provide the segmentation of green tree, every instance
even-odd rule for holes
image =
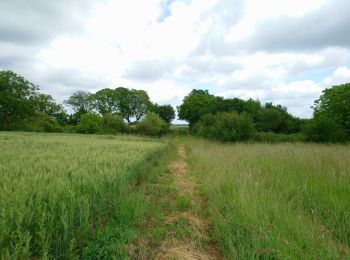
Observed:
[[[303,133],[307,141],[316,142],[343,142],[347,140],[347,133],[337,121],[335,118],[323,115],[319,115],[315,118],[314,118],[306,123],[303,130]]]
[[[76,130],[78,133],[89,134],[97,133],[100,129],[101,122],[101,118],[97,115],[92,113],[86,113],[82,115],[81,118],[80,122],[77,124],[76,129]]]
[[[255,100],[251,98],[244,102],[244,108],[243,110],[250,115],[255,121],[258,114],[262,109],[262,106],[260,101],[259,100]]]
[[[169,124],[171,123],[171,121],[175,119],[175,112],[172,106],[170,105],[163,105],[153,104],[150,110],[155,113],[159,115],[163,120]]]
[[[42,113],[54,119],[61,125],[66,125],[68,121],[68,116],[66,112],[61,104],[57,104],[52,97],[52,96],[40,93],[36,93],[36,94],[33,99],[36,112]]]
[[[64,101],[64,105],[65,104],[72,108],[74,112],[82,114],[92,112],[91,95],[91,93],[90,92],[82,91],[76,91],[66,100]]]
[[[148,95],[146,91],[142,90],[137,90],[133,89],[134,90],[131,90],[132,100],[131,104],[130,104],[132,108],[133,114],[137,122],[147,113],[151,105],[151,103]]]
[[[244,112],[240,114],[236,112],[220,112],[214,115],[210,114],[202,116],[200,120],[197,122],[193,128],[193,132],[198,135],[207,138],[225,142],[230,142],[246,140],[251,137],[255,130],[253,121],[250,116]]]
[[[154,136],[160,136],[168,131],[169,127],[169,125],[162,119],[156,113],[150,112],[140,121],[136,124],[136,132],[143,135]]]
[[[107,88],[98,91],[94,94],[91,95],[90,98],[92,106],[96,111],[102,115],[107,114],[117,113],[118,111],[118,101],[116,93],[116,91],[112,89]]]
[[[122,116],[129,124],[137,122],[146,114],[150,107],[151,103],[148,95],[146,91],[134,89],[130,90],[126,88],[120,87],[115,90],[115,94],[117,99],[117,103],[118,111]],[[133,118],[135,121],[133,122]]]
[[[315,101],[314,110],[314,116],[315,120],[326,120],[323,118],[331,118],[341,129],[345,131],[348,137],[350,137],[350,83],[345,84],[341,85],[330,87],[332,88],[325,89],[319,99]]]
[[[37,92],[38,87],[33,84],[19,75],[11,71],[0,71],[0,111],[1,129],[8,129],[10,124],[31,115],[35,112],[35,108],[33,100]]]
[[[126,132],[127,128],[126,124],[124,122],[122,117],[118,115],[106,114],[104,114],[101,120],[101,130],[100,132],[107,134],[113,134]]]
[[[216,98],[214,95],[209,94],[208,90],[199,90],[193,89],[184,99],[181,105],[177,107],[179,119],[188,121],[191,128],[192,128],[196,122],[200,119],[200,117],[206,114],[215,112]]]

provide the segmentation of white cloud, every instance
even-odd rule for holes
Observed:
[[[154,102],[180,104],[183,98],[193,87],[208,89],[213,93],[229,97],[254,98],[286,105],[292,113],[301,116],[311,116],[310,107],[325,87],[350,81],[349,69],[350,55],[349,34],[342,33],[347,27],[348,16],[346,12],[347,2],[342,0],[265,0],[175,0],[169,1],[159,0],[131,1],[112,0],[66,1],[48,4],[45,0],[34,0],[30,6],[22,0],[3,0],[0,4],[0,69],[13,69],[39,85],[44,92],[51,94],[60,102],[76,90],[95,91],[102,88],[122,86],[147,90]],[[312,25],[313,19],[324,25],[323,18],[327,20],[327,26]],[[321,33],[325,29],[329,34]]]

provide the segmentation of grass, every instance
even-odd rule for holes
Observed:
[[[160,249],[168,244],[163,241],[194,241],[204,249],[214,241],[227,259],[346,259],[350,254],[350,146],[293,143],[273,144],[221,144],[191,137],[169,136],[170,140],[124,136],[20,133],[1,132],[0,140],[0,259],[50,258],[71,259],[155,259]],[[177,146],[180,142],[186,145],[189,173],[186,177],[195,187],[194,199],[182,193],[168,165],[181,159],[177,153]],[[211,220],[210,238],[201,236],[203,230],[191,226],[192,214]]]
[[[193,139],[187,139],[187,144],[190,149],[190,164],[198,179],[201,184],[202,192],[206,198],[209,212],[213,225],[212,235],[217,242],[227,259],[275,258],[280,259],[335,259],[349,257],[350,251],[350,147],[341,145],[291,144],[243,144],[225,145],[203,140]]]
[[[126,251],[124,245],[139,235],[139,222],[152,212],[152,207],[140,188],[146,179],[152,178],[151,170],[166,148],[166,143],[153,139],[125,136],[93,136],[60,134],[8,133],[2,132],[0,138],[0,258],[59,258],[63,259],[80,258],[126,258]]]

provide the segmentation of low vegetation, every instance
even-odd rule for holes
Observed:
[[[150,205],[134,184],[145,182],[149,169],[164,151],[166,144],[151,139],[123,136],[102,136],[10,133],[0,133],[0,258],[8,259],[51,258],[71,259],[77,257],[94,259],[107,257],[126,258],[125,243],[137,236],[139,222],[148,214],[153,213]]]
[[[188,144],[191,156],[191,166],[198,179],[202,184],[202,193],[206,197],[213,225],[213,236],[228,259],[249,259],[256,258],[279,259],[344,259],[350,255],[350,202],[348,198],[350,191],[350,146],[332,146],[309,144],[277,144],[273,145],[259,144],[247,144],[225,145],[197,139],[189,139]]]

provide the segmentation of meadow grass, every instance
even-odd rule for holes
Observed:
[[[57,258],[64,259],[81,258],[85,259],[126,258],[125,244],[138,236],[138,222],[152,212],[152,207],[143,194],[138,191],[138,187],[143,180],[150,177],[149,172],[166,148],[167,144],[156,139],[126,136],[105,136],[61,134],[9,133],[3,131],[0,135],[0,258],[44,258]]]
[[[229,259],[250,259],[254,258],[273,259],[333,259],[346,258],[350,256],[350,146],[341,145],[293,144],[221,144],[199,139],[187,138],[186,142],[190,152],[190,167],[201,183],[202,194],[206,197],[208,207],[213,225],[212,235],[225,255]]]

